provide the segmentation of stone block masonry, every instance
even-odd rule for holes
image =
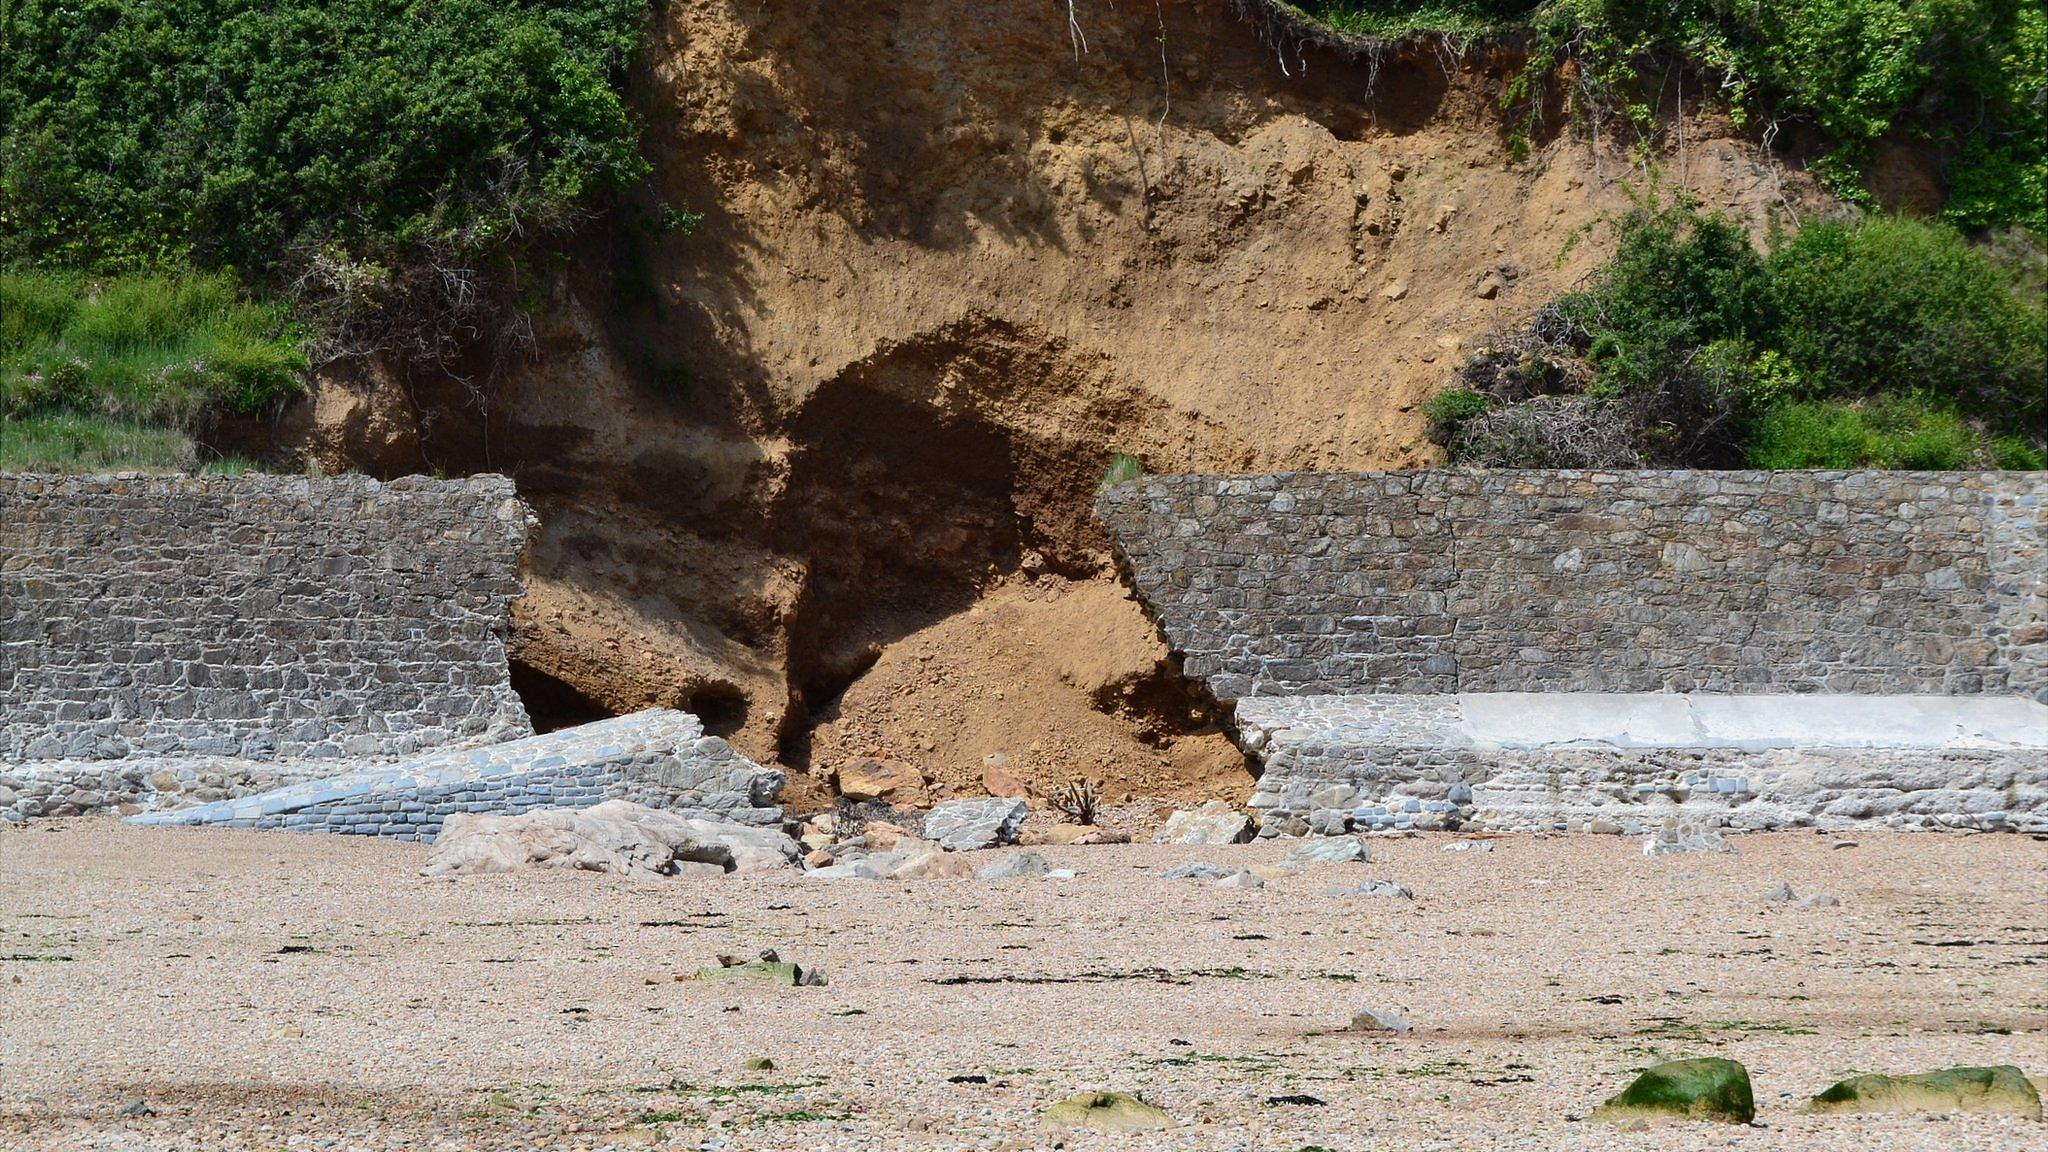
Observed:
[[[1441,472],[1148,477],[1107,490],[1097,500],[1132,582],[1190,675],[1222,701],[1273,694],[1498,692],[2017,693],[2048,701],[2048,477],[2038,473],[1796,472]]]
[[[755,824],[775,824],[782,813],[772,802],[785,781],[784,774],[742,757],[721,739],[706,736],[697,717],[667,709],[650,710],[493,746],[439,752],[389,767],[371,768],[295,784],[246,797],[129,817],[133,823],[308,831],[384,836],[411,841],[432,841],[449,815],[461,813],[515,814],[546,807],[581,808],[615,798],[695,816]]]
[[[2048,831],[2048,477],[2038,473],[1438,471],[1146,477],[1098,496],[1127,575],[1188,674],[1233,708],[1240,744],[1264,765],[1252,802],[1264,836],[1444,828],[1637,831],[1672,814],[1709,815],[1743,828],[1861,825]]]
[[[2019,696],[1720,696],[1700,694],[1471,693],[1438,695],[1277,696],[1240,699],[1235,716],[1243,741],[1266,765],[1249,805],[1260,813],[1262,836],[1455,828],[1509,831],[1643,831],[1670,814],[1711,815],[1741,829],[1883,826],[2048,832],[2048,707]]]
[[[399,757],[446,745],[523,737],[532,731],[510,683],[505,647],[508,603],[520,592],[517,567],[532,519],[507,478],[373,480],[362,478],[0,475],[0,763],[31,772],[41,762],[69,762],[91,782],[118,787],[131,775],[110,764],[87,772],[80,761],[154,761],[145,774],[250,776],[246,764]]]

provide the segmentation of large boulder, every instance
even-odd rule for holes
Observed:
[[[1754,1118],[1754,1099],[1747,1068],[1733,1060],[1710,1057],[1670,1061],[1647,1068],[1626,1089],[1607,1100],[1592,1113],[1595,1120],[1622,1122],[1637,1120],[1705,1120],[1749,1124]]]
[[[672,875],[692,864],[714,865],[729,873],[786,867],[799,855],[799,844],[776,829],[685,816],[616,799],[581,809],[548,808],[511,816],[456,814],[448,818],[421,874],[431,876],[515,871],[531,867],[566,867],[646,878]]]
[[[1212,800],[1193,810],[1183,810],[1172,813],[1163,829],[1154,839],[1154,843],[1196,845],[1240,843],[1250,839],[1252,828],[1249,818],[1224,801]]]
[[[923,837],[953,851],[975,850],[1016,842],[1020,830],[1030,811],[1027,801],[1015,798],[988,798],[949,801],[936,806],[927,814],[923,823]]]
[[[1818,1113],[1968,1113],[2008,1115],[2039,1121],[2042,1116],[2041,1099],[2033,1083],[2015,1066],[1956,1067],[1903,1076],[1868,1074],[1846,1078],[1813,1098],[1807,1110]]]

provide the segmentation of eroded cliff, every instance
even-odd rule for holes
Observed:
[[[1073,6],[997,5],[951,0],[840,6],[676,2],[659,13],[634,91],[655,173],[644,197],[587,228],[535,310],[538,356],[490,385],[365,374],[323,381],[300,441],[313,457],[377,471],[489,468],[512,474],[542,519],[514,644],[523,693],[542,721],[663,703],[696,711],[751,755],[779,758],[820,782],[842,758],[870,754],[917,764],[944,790],[976,791],[988,766],[1043,785],[1087,774],[1143,796],[1243,791],[1242,760],[1167,665],[1167,652],[1115,583],[1088,500],[1112,452],[1137,454],[1151,471],[1391,467],[1430,460],[1419,408],[1481,335],[1515,323],[1584,274],[1603,252],[1595,221],[1622,204],[1641,157],[1569,129],[1512,149],[1499,91],[1518,61],[1511,48],[1421,46],[1358,57],[1296,44],[1282,53],[1229,2]],[[1816,195],[1724,120],[1686,108],[1656,155],[1666,181],[1762,226],[1771,213],[1810,209]],[[646,227],[659,203],[704,214],[693,235]]]

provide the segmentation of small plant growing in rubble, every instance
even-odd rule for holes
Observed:
[[[1064,785],[1050,795],[1049,799],[1053,806],[1075,823],[1086,826],[1093,826],[1099,799],[1099,783],[1085,776]]]
[[[1097,490],[1101,491],[1143,476],[1145,471],[1141,461],[1136,457],[1126,453],[1120,452],[1113,454],[1106,470],[1098,484]]]

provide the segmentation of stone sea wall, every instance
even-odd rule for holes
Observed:
[[[1133,584],[1185,666],[1221,700],[1271,694],[1488,692],[2019,693],[2048,702],[2048,477],[2040,473],[1447,471],[1147,477],[1106,490],[1097,500]]]
[[[1237,707],[1241,736],[1266,766],[1250,802],[1265,836],[1434,829],[1641,832],[1677,813],[1711,817],[1742,829],[1880,826],[2048,832],[2048,708],[2022,697],[1509,694],[1379,695],[1247,697]]]
[[[107,771],[104,785],[173,791],[216,774],[247,780],[246,763],[406,756],[431,747],[523,737],[532,730],[510,683],[505,644],[508,604],[520,591],[517,567],[532,519],[507,478],[373,480],[359,476],[99,477],[0,474],[0,766],[69,760],[68,779],[81,780],[79,761],[149,761],[147,772]]]

